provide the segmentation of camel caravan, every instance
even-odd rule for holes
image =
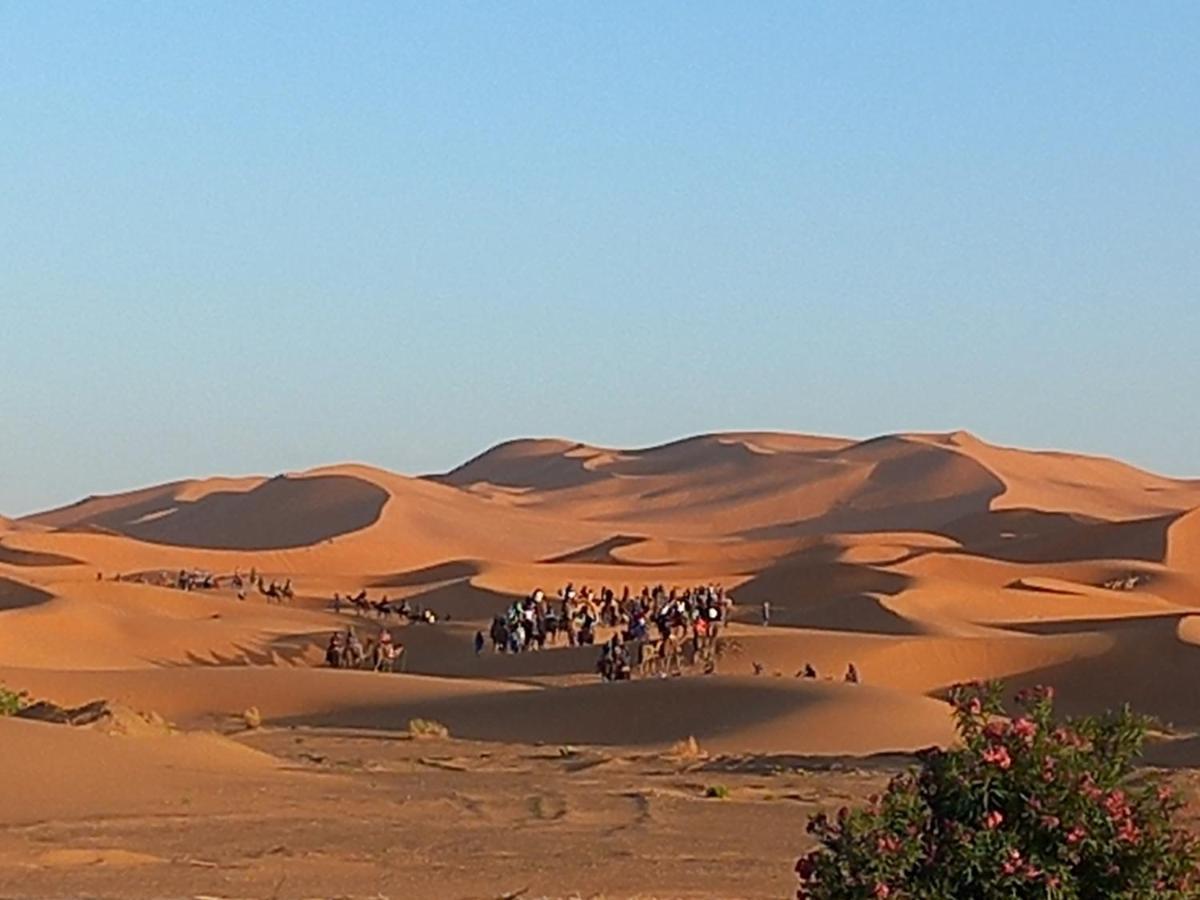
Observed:
[[[569,583],[551,600],[539,589],[494,618],[486,638],[481,631],[475,636],[475,654],[482,653],[490,638],[493,653],[538,652],[561,642],[571,647],[595,645],[598,626],[609,628],[614,634],[602,644],[596,666],[597,673],[607,681],[627,680],[636,674],[645,677],[667,677],[698,667],[707,674],[715,671],[718,634],[731,613],[733,602],[720,585],[704,585],[681,590],[660,585],[633,594],[627,586],[620,595],[606,585],[597,591]]]
[[[332,668],[363,669],[379,672],[389,672],[403,671],[404,657],[404,644],[394,641],[389,629],[382,629],[378,637],[364,645],[358,637],[353,628],[347,627],[344,632],[338,631],[331,635],[325,651],[325,664]]]
[[[601,643],[595,672],[607,682],[642,677],[669,677],[697,670],[710,675],[717,667],[718,636],[730,616],[734,602],[721,586],[709,584],[680,590],[659,585],[633,594],[627,586],[620,595],[608,586],[595,590],[568,584],[551,599],[540,588],[524,598],[516,600],[501,614],[494,617],[488,632],[478,631],[474,639],[474,654],[481,655],[490,643],[493,654],[517,654],[543,651],[557,646],[584,647],[596,645],[598,627],[610,629],[611,637]],[[378,637],[364,646],[351,626],[330,635],[325,651],[325,663],[330,667],[391,672],[403,669],[403,645],[395,642],[388,628],[381,628]],[[370,600],[365,589],[354,595],[335,593],[329,609],[338,614],[351,609],[357,618],[374,618],[384,624],[394,616],[404,623],[437,624],[437,614],[407,601]]]
[[[365,588],[355,595],[347,595],[344,599],[339,593],[335,593],[330,605],[333,612],[340,614],[344,608],[351,608],[358,617],[375,617],[382,621],[387,621],[393,616],[400,620],[412,622],[419,621],[428,624],[436,624],[438,618],[432,610],[426,610],[417,605],[409,604],[407,600],[399,601],[390,601],[386,595],[376,602],[368,598],[367,592]]]

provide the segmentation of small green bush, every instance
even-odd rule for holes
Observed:
[[[721,799],[727,799],[730,795],[729,789],[723,785],[713,785],[706,788],[705,795],[706,798]]]
[[[1197,840],[1173,820],[1182,803],[1159,776],[1133,776],[1149,723],[1126,709],[1101,716],[1055,722],[1051,689],[1040,688],[1017,697],[1024,714],[1005,720],[999,683],[961,687],[952,694],[961,746],[954,749],[927,751],[917,769],[896,778],[868,807],[813,817],[808,827],[822,845],[798,861],[799,900],[1025,900],[1196,900],[1200,895]]]
[[[15,692],[0,684],[0,716],[11,716],[17,713],[26,705],[27,695],[25,692]]]

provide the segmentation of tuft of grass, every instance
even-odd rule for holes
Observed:
[[[262,716],[260,711],[257,706],[249,706],[242,714],[242,719],[247,729],[257,729],[261,727],[262,723]]]
[[[708,798],[725,800],[729,798],[730,792],[726,786],[722,785],[711,785],[706,788],[704,796]]]
[[[448,738],[450,734],[449,729],[443,724],[437,721],[418,718],[409,720],[408,731],[413,738]]]
[[[29,696],[24,692],[13,691],[0,684],[0,717],[16,715],[26,704]]]

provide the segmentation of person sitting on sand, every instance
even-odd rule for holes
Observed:
[[[810,664],[805,663],[802,677],[810,679],[816,679],[818,676],[816,669]]]
[[[855,665],[851,662],[844,677],[845,682],[855,684],[859,683],[859,674]]]

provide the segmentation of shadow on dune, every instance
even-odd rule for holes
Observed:
[[[648,568],[667,566],[671,563],[659,562],[644,562],[624,559],[614,556],[613,551],[643,543],[648,539],[642,536],[618,534],[592,545],[542,560],[542,564],[599,564]]]
[[[1169,623],[1172,631],[1187,613],[1154,613],[1141,616],[1125,616],[1117,618],[1079,619],[1055,621],[1010,622],[997,627],[1010,631],[1032,635],[1047,636],[1105,632],[1145,631],[1148,625]]]
[[[83,565],[82,561],[73,558],[52,553],[22,550],[5,546],[0,543],[0,563],[22,567],[46,567]]]
[[[1002,510],[965,517],[935,530],[962,543],[965,552],[1009,562],[1030,563],[1075,562],[1121,559],[1161,562],[1166,559],[1169,527],[1179,518],[1179,514],[1113,522],[1093,519],[1078,515],[1027,510]]]
[[[253,551],[283,549],[310,545],[366,528],[377,521],[390,495],[385,490],[362,479],[340,474],[297,478],[277,476],[248,491],[216,491],[193,501],[176,499],[172,492],[161,488],[145,491],[141,499],[112,508],[109,498],[85,501],[71,508],[31,519],[55,527],[102,529],[152,543],[196,548]],[[98,513],[87,515],[88,503],[97,506]]]
[[[502,612],[511,605],[515,597],[475,585],[469,578],[463,578],[408,597],[409,603],[434,612],[439,621],[470,619],[474,620],[487,619]]]
[[[480,570],[477,564],[462,560],[453,560],[405,572],[396,573],[383,576],[370,583],[373,588],[396,588],[431,585],[449,581],[458,581],[471,578],[478,574]]]
[[[54,598],[51,594],[9,579],[0,577],[0,612],[33,607],[47,602]]]
[[[668,744],[694,734],[699,739],[733,731],[827,702],[831,691],[827,686],[761,679],[718,678],[650,680],[611,684],[599,683],[481,695],[471,694],[378,706],[346,708],[284,720],[283,724],[405,731],[410,718],[429,718],[445,724],[454,737],[477,740],[605,745]]]
[[[1080,590],[1074,590],[1063,587],[1052,587],[1034,583],[1024,578],[1019,578],[1004,584],[1005,589],[1035,593],[1039,593],[1057,596],[1073,597],[1084,596],[1084,592]]]
[[[771,602],[771,624],[826,630],[893,635],[915,635],[927,633],[922,626],[889,610],[880,603],[879,595],[894,596],[907,588],[913,581],[906,575],[869,566],[840,562],[816,562],[800,557],[771,566],[736,589],[734,595],[738,604],[737,617],[744,621],[756,622],[763,601]]]
[[[503,487],[552,491],[577,487],[606,479],[607,475],[589,468],[586,464],[596,452],[585,444],[556,440],[518,440],[501,443],[444,474],[427,476],[427,480],[463,487],[480,481]]]

